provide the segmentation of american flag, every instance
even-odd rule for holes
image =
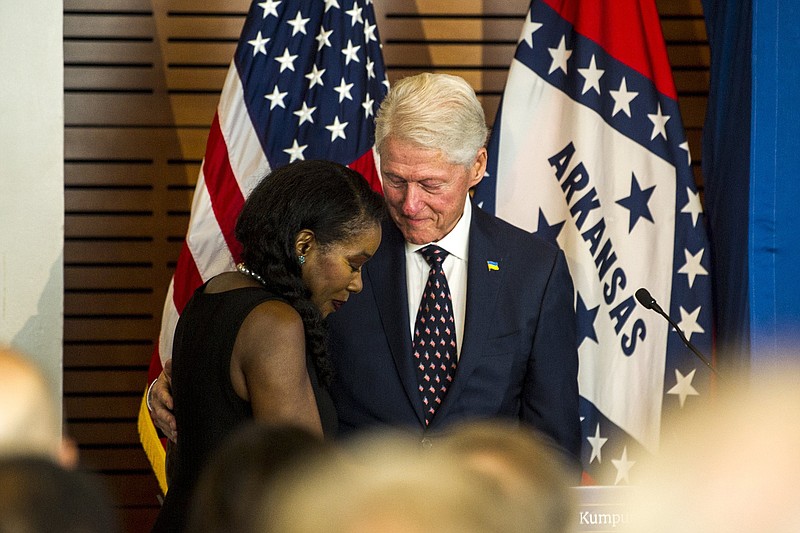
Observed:
[[[161,371],[162,363],[171,357],[172,339],[180,312],[197,287],[214,275],[234,268],[241,250],[234,236],[235,221],[248,194],[268,171],[296,160],[321,159],[334,160],[362,172],[376,191],[381,189],[373,155],[374,115],[388,88],[372,0],[264,0],[251,4],[209,133],[206,150],[195,191],[187,235],[165,303],[159,339],[151,362],[150,381]],[[145,407],[140,409],[139,427],[143,445],[164,489],[163,446],[156,441],[155,430]]]
[[[586,483],[611,485],[635,482],[636,462],[658,451],[666,409],[689,409],[709,396],[711,379],[709,369],[683,345],[664,319],[638,305],[633,293],[645,286],[701,352],[710,355],[711,325],[710,253],[700,199],[691,170],[691,161],[656,7],[652,0],[534,0],[526,17],[490,142],[488,173],[476,191],[476,200],[499,216],[556,242],[565,250],[575,286],[580,366],[579,379],[584,471]]]

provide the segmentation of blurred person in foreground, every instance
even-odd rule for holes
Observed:
[[[376,115],[376,142],[385,197],[391,219],[383,225],[381,246],[363,272],[364,290],[330,320],[330,358],[335,373],[330,390],[339,418],[340,435],[377,427],[406,428],[423,438],[450,425],[472,419],[505,418],[520,421],[539,430],[579,462],[580,440],[577,373],[578,365],[573,286],[563,251],[550,243],[482,211],[470,198],[469,190],[480,182],[486,170],[488,130],[482,108],[473,89],[459,76],[424,73],[395,82]],[[174,421],[167,408],[171,402],[167,379],[159,379],[153,388],[153,420],[172,440],[177,438]],[[431,318],[443,327],[429,327]],[[431,343],[443,349],[430,349]]]
[[[56,531],[63,533],[113,533],[119,530],[112,503],[106,488],[93,475],[76,469],[66,468],[45,456],[23,455],[0,457],[0,533],[50,533]]]
[[[232,431],[251,419],[278,424],[294,424],[321,438],[334,434],[337,417],[326,388],[330,373],[325,343],[325,317],[345,305],[349,298],[362,290],[361,268],[374,254],[381,240],[381,223],[385,208],[383,200],[357,172],[335,163],[323,161],[299,161],[272,171],[253,189],[238,218],[234,234],[242,246],[242,261],[235,270],[217,275],[199,287],[185,307],[175,330],[172,359],[172,388],[177,429],[182,437],[177,443],[169,465],[169,489],[153,530],[175,532],[184,530],[190,496],[200,474],[212,454]]]
[[[217,533],[254,531],[255,508],[263,501],[275,480],[292,472],[305,463],[334,452],[332,446],[320,440],[307,430],[294,426],[259,423],[254,421],[243,426],[231,435],[214,454],[203,472],[193,493],[187,530],[193,533]]]
[[[509,528],[497,486],[463,465],[458,456],[441,454],[433,450],[424,450],[413,435],[382,431],[377,433],[363,434],[340,445],[340,453],[323,457],[285,476],[254,510],[257,519],[251,532],[286,533],[366,533],[371,532],[402,533],[512,533],[523,530]]]
[[[516,531],[556,533],[568,533],[575,530],[577,506],[576,498],[571,486],[574,484],[573,465],[569,458],[549,440],[531,428],[517,425],[501,420],[491,421],[475,421],[457,426],[437,440],[434,445],[440,453],[457,457],[465,469],[471,470],[496,486],[501,496],[499,503],[508,526]]]
[[[783,368],[779,376],[776,372],[754,372],[746,380],[727,375],[720,396],[708,405],[681,420],[681,432],[665,439],[657,456],[640,471],[640,481],[628,505],[631,512],[628,522],[620,531],[660,533],[674,532],[691,533],[726,532],[751,533],[792,533],[800,531],[800,488],[796,482],[800,477],[800,397],[796,386],[800,379],[800,367]]]
[[[0,457],[20,455],[44,456],[54,460],[66,467],[76,467],[78,460],[77,448],[71,440],[62,436],[61,422],[62,416],[52,387],[36,364],[21,353],[8,347],[0,347]]]

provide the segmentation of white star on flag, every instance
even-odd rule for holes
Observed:
[[[596,67],[596,60],[595,55],[592,55],[589,67],[587,68],[579,68],[578,71],[585,79],[584,86],[582,92],[584,95],[589,89],[593,89],[599,96],[600,92],[599,81],[605,71]]]
[[[325,8],[324,12],[327,13],[327,11],[332,7],[336,7],[334,8],[340,9],[340,4],[339,6],[338,0],[324,0],[325,4]]]
[[[688,141],[680,144],[679,147],[687,152],[687,165],[691,166],[691,157],[689,145]]]
[[[690,313],[686,311],[683,307],[680,307],[681,320],[678,324],[679,328],[683,331],[687,339],[690,340],[693,333],[703,333],[706,331],[698,324],[698,318],[701,308],[698,307]]]
[[[355,4],[353,8],[345,11],[351,18],[351,26],[355,26],[357,22],[363,24],[362,12],[362,8],[356,4]]]
[[[313,88],[316,85],[324,86],[322,79],[322,75],[324,74],[326,69],[320,69],[314,64],[311,72],[305,75],[306,78],[310,80],[309,89]]]
[[[345,127],[350,123],[346,122],[340,122],[339,118],[340,117],[336,116],[333,124],[324,127],[331,132],[331,142],[333,142],[336,138],[340,138],[346,140],[346,136],[344,132]]]
[[[627,446],[625,446],[622,455],[619,460],[612,459],[612,463],[617,470],[615,485],[618,485],[623,479],[626,483],[630,483],[629,478],[629,474],[632,467],[636,462],[628,459],[627,454]]]
[[[330,41],[330,37],[334,30],[326,30],[322,25],[318,34],[315,38],[318,42],[318,51],[322,50],[323,47],[331,47],[332,45]]]
[[[260,30],[257,34],[256,39],[250,40],[249,39],[248,43],[253,46],[253,54],[254,58],[257,54],[261,53],[266,55],[266,45],[270,40],[270,38],[263,38]]]
[[[314,107],[310,107],[303,101],[301,109],[294,112],[294,114],[300,118],[298,125],[299,126],[306,122],[312,123],[314,122],[312,116],[313,112],[318,108]]]
[[[684,376],[682,374],[678,369],[675,369],[676,383],[667,393],[668,394],[678,395],[681,409],[683,408],[687,396],[700,396],[696,389],[692,385],[692,381],[695,375],[696,369],[693,369],[688,375]]]
[[[371,41],[377,41],[377,37],[375,35],[375,31],[378,25],[370,25],[368,21],[364,27],[365,40],[367,43]]]
[[[653,128],[650,139],[653,140],[656,136],[661,135],[667,141],[666,124],[671,117],[668,115],[663,115],[662,112],[660,102],[657,106],[657,113],[647,115],[650,120],[653,124]]]
[[[347,48],[342,49],[341,53],[345,55],[346,65],[349,65],[350,61],[360,62],[357,53],[362,46],[353,46],[352,40],[348,40]]]
[[[369,59],[366,63],[366,67],[367,75],[368,79],[372,79],[375,78],[374,69],[374,62],[370,60]]]
[[[292,147],[282,150],[290,155],[290,163],[299,160],[304,160],[303,152],[304,152],[308,145],[304,145],[300,146],[295,138],[294,138]]]
[[[352,101],[351,90],[354,84],[353,83],[347,84],[342,76],[342,78],[339,87],[334,87],[334,91],[339,92],[339,104],[346,98]]]
[[[689,287],[692,288],[696,276],[701,275],[708,275],[707,271],[701,264],[702,258],[704,253],[704,249],[700,249],[698,253],[693,255],[686,249],[684,250],[686,262],[678,271],[678,273],[687,274]]]
[[[295,72],[294,64],[294,60],[299,56],[290,54],[287,46],[284,52],[281,56],[276,56],[274,59],[281,65],[280,70],[280,73],[287,69]]]
[[[362,104],[363,109],[364,107],[365,113],[365,117],[369,117],[369,116],[373,115],[373,113],[374,99],[372,99],[367,93],[365,101]]]
[[[281,0],[266,0],[265,2],[261,2],[258,4],[264,11],[261,18],[265,18],[270,15],[275,16],[277,19],[278,15],[277,10],[276,11],[277,6],[281,4]]]
[[[599,422],[596,426],[596,431],[594,436],[587,437],[587,439],[590,444],[592,448],[591,456],[589,463],[593,463],[596,458],[598,463],[602,463],[602,456],[601,451],[603,446],[608,440],[608,438],[604,438],[600,436]]]
[[[691,189],[687,187],[687,197],[688,199],[687,204],[682,207],[681,212],[684,213],[690,214],[692,218],[692,224],[695,228],[698,219],[703,210],[700,198],[700,192],[693,193]]]
[[[568,73],[567,66],[567,61],[570,57],[573,51],[566,49],[565,38],[563,35],[558,47],[559,48],[548,48],[550,54],[552,58],[552,62],[548,74],[550,74],[559,69],[560,69],[566,74]]]
[[[520,41],[524,40],[528,45],[529,47],[533,48],[533,34],[542,27],[542,24],[537,22],[532,21],[529,13],[525,20],[525,23],[522,30],[521,37]]]
[[[619,111],[623,111],[629,118],[631,117],[630,104],[638,95],[638,92],[628,91],[627,88],[627,83],[625,77],[623,77],[620,86],[619,90],[610,90],[609,92],[614,100],[615,102],[612,112],[612,117],[616,115]]]
[[[299,10],[294,19],[286,22],[293,28],[292,33],[292,37],[298,33],[306,34],[306,25],[310,20],[310,18],[303,18],[301,13]]]
[[[278,86],[276,85],[272,93],[264,96],[264,98],[270,100],[270,110],[271,110],[278,106],[285,109],[284,99],[288,93],[286,92],[280,92]]]

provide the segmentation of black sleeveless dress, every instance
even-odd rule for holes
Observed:
[[[219,293],[205,294],[206,283],[197,289],[181,315],[174,335],[172,388],[178,435],[178,443],[170,454],[169,488],[152,532],[178,532],[184,529],[191,494],[203,468],[212,454],[233,431],[253,418],[251,405],[237,396],[230,379],[230,359],[237,334],[246,316],[261,302],[281,298],[260,287],[246,287]],[[307,354],[307,366],[325,436],[335,435],[337,422],[334,406],[326,390],[319,384],[311,357]]]

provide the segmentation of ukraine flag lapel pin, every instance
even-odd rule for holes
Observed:
[[[487,261],[487,266],[489,271],[499,271],[499,266],[497,261],[489,261],[491,260]]]

